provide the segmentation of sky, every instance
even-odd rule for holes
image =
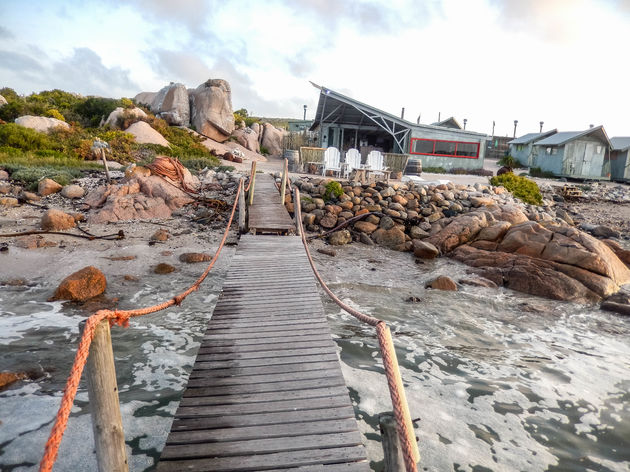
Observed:
[[[141,91],[156,91],[171,82],[180,82],[193,89],[210,78],[223,78],[231,84],[233,109],[245,108],[254,116],[301,118],[307,104],[307,119],[314,119],[319,93],[309,80],[398,116],[404,106],[406,120],[428,124],[452,116],[471,130],[491,134],[494,120],[496,135],[512,136],[517,119],[517,135],[539,131],[539,122],[544,120],[544,129],[579,130],[603,124],[609,136],[630,136],[630,0],[264,0],[109,0],[0,0],[0,87],[8,86],[23,94],[57,88],[86,95],[131,98]]]

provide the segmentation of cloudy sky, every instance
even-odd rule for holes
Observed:
[[[497,135],[512,135],[514,119],[519,121],[517,135],[538,130],[540,120],[546,129],[577,130],[603,123],[610,136],[630,135],[630,0],[365,0],[355,1],[333,0],[112,0],[108,2],[84,0],[0,0],[0,86],[9,86],[22,93],[58,88],[83,94],[130,98],[140,91],[156,91],[172,80],[194,88],[209,78],[223,78],[231,82],[234,109],[245,107],[254,115],[302,118],[304,104],[308,105],[307,118],[313,118],[319,92],[309,84],[310,80],[397,115],[405,107],[405,119],[430,123],[449,116],[468,120],[468,129],[490,134],[495,120]]]

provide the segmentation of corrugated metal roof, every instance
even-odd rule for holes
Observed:
[[[547,146],[562,145],[577,138],[591,134],[599,134],[603,141],[607,142],[610,146],[610,142],[602,125],[597,127],[589,128],[588,130],[580,131],[559,132],[535,143],[536,145]]]
[[[611,141],[612,149],[622,151],[627,149],[630,148],[630,137],[613,137],[609,140]]]
[[[557,129],[536,133],[529,133],[522,136],[518,138],[512,140],[507,144],[528,144],[554,134],[557,133]]]

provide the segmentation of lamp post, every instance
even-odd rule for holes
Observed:
[[[518,120],[514,120],[514,129],[513,136],[515,139],[516,135],[516,131],[518,122]]]
[[[306,119],[306,117],[307,105],[305,105],[307,104],[303,105],[304,110],[303,121],[307,120]]]
[[[542,133],[542,131],[544,123],[545,122],[541,121],[538,123],[540,124],[540,128],[539,132]]]
[[[492,137],[494,141],[495,122],[493,119],[492,126]]]
[[[465,119],[464,117],[463,122],[464,126],[463,127],[464,131],[466,129],[467,121],[466,117]]]

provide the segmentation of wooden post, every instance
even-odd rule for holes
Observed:
[[[101,148],[101,157],[104,165],[106,176],[106,178],[109,184],[111,182],[106,156],[106,150],[103,148]]]
[[[251,177],[250,175],[251,181],[249,186],[248,201],[248,205],[252,206],[253,202],[254,190],[255,185],[256,167],[256,162],[255,160],[252,164]]]
[[[244,178],[242,177],[239,182],[240,189],[239,200],[238,207],[239,205],[239,212],[238,221],[239,233],[244,234],[246,231],[246,206],[245,201],[246,203],[244,188]]]
[[[294,214],[296,230],[296,235],[301,237],[301,207],[300,194],[299,189],[295,185],[293,198],[294,202]]]
[[[384,413],[379,415],[379,425],[381,434],[382,444],[384,455],[384,472],[405,472],[405,465],[399,438],[397,431],[396,422],[393,413]]]
[[[281,186],[281,202],[283,206],[285,203],[285,197],[287,181],[288,167],[288,160],[284,158],[283,175],[282,173]]]
[[[98,467],[99,472],[128,472],[128,467],[125,442],[120,409],[109,323],[107,319],[101,322],[96,328],[87,363],[87,375],[89,399]]]

